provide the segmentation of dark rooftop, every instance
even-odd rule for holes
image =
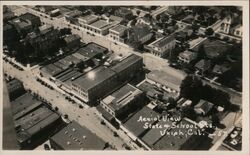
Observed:
[[[15,91],[21,89],[25,89],[23,87],[23,83],[20,81],[16,79],[14,79],[10,81],[7,83],[7,88],[9,93],[11,93]]]
[[[34,15],[30,13],[26,13],[19,16],[19,17],[24,20],[31,20],[31,21],[35,19],[39,19],[39,17]]]
[[[127,68],[132,65],[138,62],[139,61],[143,62],[142,61],[142,58],[136,55],[133,54],[124,59],[120,62],[114,66],[110,68],[113,70],[117,73],[119,73]]]
[[[100,138],[85,127],[78,124],[77,122],[73,121],[73,122],[69,124],[64,128],[52,137],[51,138],[55,143],[61,147],[66,150],[103,150],[105,146],[105,142]]]
[[[75,34],[67,36],[64,38],[64,40],[67,44],[68,43],[72,42],[76,40],[80,40],[81,39],[79,35]]]
[[[175,40],[175,38],[171,35],[166,37],[165,37],[154,43],[153,46],[160,47],[164,46],[169,43]]]
[[[168,132],[159,140],[153,145],[153,148],[156,150],[179,150],[183,149],[184,144],[190,139],[196,136],[194,135],[186,133],[188,132],[188,130],[192,133],[194,133],[198,131],[198,128],[195,128],[193,124],[189,122],[184,119],[178,124],[187,125],[189,126],[189,128],[178,126],[180,127],[175,126],[177,127],[173,128]],[[199,137],[201,139],[202,136],[197,136],[195,142],[196,140],[197,144],[199,143],[198,141]],[[184,134],[179,134],[179,133],[183,133]],[[193,128],[190,127],[193,126]],[[190,146],[191,149],[192,146]],[[191,143],[189,144],[192,145]]]
[[[143,108],[136,113],[123,124],[128,130],[134,134],[134,136],[138,137],[139,136],[147,130],[144,128],[144,124],[147,123],[151,123],[151,124],[157,120],[154,120],[154,118],[158,117],[160,114],[157,113],[146,106],[143,107]],[[150,121],[145,121],[147,122],[139,121],[137,120],[141,117],[142,118],[148,118],[152,120]]]
[[[206,71],[207,70],[211,67],[211,62],[212,61],[203,59],[201,60],[195,64],[195,67],[202,70]]]
[[[41,68],[41,71],[46,72],[51,76],[54,76],[58,74],[63,71],[63,69],[53,64],[48,64],[50,65],[47,65]]]
[[[30,106],[34,104],[41,103],[41,101],[36,100],[31,94],[27,93],[19,97],[15,100],[12,103],[11,101],[12,108],[12,112],[14,115],[20,112],[21,112],[26,109]]]

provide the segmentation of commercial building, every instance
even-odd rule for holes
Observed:
[[[77,18],[82,15],[82,12],[78,10],[73,10],[71,11],[70,11],[64,14],[64,16],[65,20],[69,23],[76,24],[78,23],[78,19]]]
[[[7,87],[9,95],[10,101],[11,101],[15,99],[25,93],[24,86],[23,88],[23,83],[20,81],[16,79],[14,79],[12,80],[7,83]]]
[[[182,81],[186,76],[186,74],[184,73],[173,70],[170,70],[167,72],[155,70],[147,74],[146,77],[148,82],[156,85],[162,88],[166,91],[171,93],[175,93],[179,95],[180,91],[180,88]]]
[[[167,57],[165,56],[172,54],[169,52],[173,52],[172,51],[175,47],[175,42],[176,44],[175,38],[173,36],[170,36],[166,37],[160,38],[146,46],[149,51],[153,54],[160,57]]]
[[[85,127],[78,124],[77,122],[73,121],[64,128],[49,139],[50,143],[52,148],[56,150],[101,150],[105,149],[106,143],[100,138]]]
[[[36,100],[34,97],[27,93],[13,101],[12,104],[12,110],[14,121],[15,127],[17,134],[17,140],[19,144],[22,149],[30,149],[34,147],[40,143],[45,141],[48,137],[52,135],[54,131],[58,130],[63,124],[58,114],[52,111],[40,101]]]
[[[126,32],[128,29],[129,28],[123,25],[118,25],[110,29],[109,30],[109,36],[112,40],[120,42],[124,42],[124,38],[123,37],[126,33]]]
[[[91,24],[91,23],[95,22],[100,18],[96,15],[91,14],[91,15],[82,16],[78,18],[78,22],[82,28],[83,27],[85,29],[87,29],[87,25]]]
[[[72,93],[74,93],[81,99],[86,102],[92,101],[96,101],[98,99],[102,97],[106,94],[113,90],[118,84],[116,79],[117,79],[115,72],[108,68],[101,66],[97,68],[78,78],[72,81]]]
[[[166,132],[163,137],[153,144],[153,149],[158,150],[190,150],[199,149],[199,145],[205,141],[207,140],[207,135],[201,131],[198,126],[195,125],[185,119],[181,119],[183,120],[181,121],[173,127],[172,128],[171,130],[166,131]]]
[[[15,18],[10,21],[9,22],[10,24],[14,26],[19,34],[19,35],[24,36],[28,33],[32,31],[33,30],[32,25],[32,23],[28,20],[25,21],[20,19],[21,18]]]
[[[153,36],[153,34],[148,26],[144,25],[138,25],[134,26],[130,29],[129,30],[127,33],[128,40],[131,40],[133,42],[140,42],[138,43],[142,44],[150,40]]]
[[[121,60],[120,61],[120,62],[113,66],[109,68],[102,66],[96,68],[88,72],[87,74],[72,81],[72,89],[83,101],[87,102],[92,101],[90,102],[95,101],[103,97],[110,92],[120,85],[124,84],[124,83],[129,81],[142,69],[143,61],[142,63],[142,58],[135,55],[131,55]]]
[[[132,139],[132,140],[136,142],[140,141],[139,138],[141,138],[146,132],[150,130],[150,128],[148,128],[144,125],[147,123],[152,125],[153,123],[157,122],[157,118],[160,117],[160,114],[157,113],[151,109],[146,106],[145,106],[137,112],[119,127]]]
[[[143,92],[137,88],[129,84],[126,84],[126,85],[117,90],[102,100],[100,104],[102,107],[104,109],[111,115],[114,117],[117,117],[125,113],[129,113],[128,112],[132,107],[136,107],[143,104],[142,102],[142,98]]]
[[[120,60],[120,62],[110,68],[114,71],[115,71],[119,79],[119,81],[124,81],[122,82],[129,81],[142,69],[143,65],[143,61],[142,57],[138,56],[134,54],[133,54]]]

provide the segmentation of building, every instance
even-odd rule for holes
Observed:
[[[65,69],[62,68],[52,63],[53,64],[49,64],[45,66],[40,68],[40,75],[47,78],[51,80],[55,78],[52,77],[54,77],[65,70]],[[66,65],[65,67],[67,67]]]
[[[148,41],[153,37],[153,34],[148,26],[142,25],[137,25],[135,26],[130,29],[129,30],[127,33],[128,40],[131,42],[133,42],[143,44]]]
[[[13,18],[15,19],[12,19],[9,23],[14,26],[19,34],[19,35],[24,36],[28,33],[32,31],[33,30],[32,25],[32,23],[28,20],[24,21],[18,18]]]
[[[87,29],[87,25],[91,24],[91,23],[95,22],[100,18],[96,15],[91,14],[91,15],[82,16],[78,18],[78,22],[82,28],[83,27],[85,29]]]
[[[39,6],[38,8],[40,12],[47,13],[54,10],[55,8],[52,6],[48,6],[50,5],[46,6]]]
[[[146,75],[146,78],[149,83],[156,85],[164,90],[168,92],[178,94],[178,96],[180,92],[180,88],[182,81],[186,76],[186,74],[184,73],[173,70],[173,71],[166,72],[155,70],[153,71],[152,71]]]
[[[91,102],[95,101],[99,99],[117,87],[118,83],[117,81],[117,77],[114,71],[108,68],[101,66],[97,68],[95,68],[95,69],[80,77],[72,81],[72,92],[85,102]]]
[[[149,51],[153,54],[160,57],[166,57],[167,55],[171,55],[172,50],[175,48],[175,44],[176,42],[174,37],[173,36],[170,36],[166,37],[160,38],[146,46]]]
[[[177,107],[179,108],[188,107],[186,106],[191,106],[192,105],[192,101],[185,98],[182,98],[178,100],[177,103]]]
[[[3,43],[4,45],[9,43],[12,42],[12,41],[17,39],[18,37],[17,33],[14,27],[15,26],[13,26],[9,24],[4,24],[3,27]]]
[[[127,112],[133,107],[135,107],[143,104],[142,102],[142,98],[143,92],[137,88],[129,84],[127,84],[125,85],[114,92],[102,100],[100,104],[102,107],[104,109],[111,115],[114,117],[117,117],[125,113],[129,113]]]
[[[22,149],[30,149],[35,147],[39,144],[42,143],[57,130],[60,129],[61,125],[63,125],[63,124],[60,118],[59,114],[56,113],[52,111],[40,101],[35,99],[32,95],[27,93],[21,96],[11,103],[12,105],[12,110],[15,127],[17,134],[17,140],[19,144]]]
[[[10,101],[11,101],[15,99],[25,93],[24,86],[23,88],[23,83],[20,81],[16,79],[14,79],[12,80],[7,83],[7,87],[9,95]]]
[[[187,51],[183,51],[185,52],[181,52],[178,57],[178,62],[188,64],[197,58],[197,53],[195,52]]]
[[[128,21],[132,19],[133,17],[133,12],[130,10],[124,7],[122,7],[118,9],[115,11],[115,16],[121,17],[125,20],[129,20]]]
[[[32,24],[33,28],[38,27],[41,25],[40,17],[34,15],[30,13],[27,13],[20,15],[19,18],[25,21],[28,21]]]
[[[77,18],[82,15],[82,12],[78,10],[74,10],[70,11],[64,14],[64,17],[67,22],[73,24],[78,24],[78,19]]]
[[[141,139],[143,143],[141,144],[148,150],[152,150],[154,146],[155,143],[161,139],[164,135],[161,133],[165,131],[163,130],[169,131],[171,129],[173,122],[167,119],[165,120],[161,119],[160,121],[155,124],[154,123],[155,127],[155,128],[150,129]]]
[[[133,54],[120,60],[120,62],[115,65],[111,67],[110,67],[117,75],[119,79],[119,81],[123,82],[127,81],[128,82],[133,79],[136,75],[143,67],[143,61],[142,57],[138,56],[134,54]]]
[[[98,35],[107,35],[109,33],[109,29],[118,24],[120,23],[116,21],[106,20],[100,19],[92,23],[85,26],[86,27],[85,29],[90,33]]]
[[[64,38],[65,44],[66,42],[66,47],[70,49],[73,49],[79,47],[80,43],[81,43],[81,39],[79,35],[75,34],[71,34],[73,35],[69,35]]]
[[[203,59],[201,60],[195,64],[196,74],[201,75],[202,76],[210,70],[212,63],[211,65],[211,60],[207,60]]]
[[[243,34],[243,31],[242,26],[243,25],[239,24],[235,26],[230,29],[230,34],[234,35],[232,36],[240,37],[241,38]]]
[[[95,134],[85,127],[78,124],[77,122],[73,121],[60,131],[54,135],[49,139],[51,147],[55,150],[104,150],[106,146],[106,143],[100,138]]]
[[[195,150],[193,149],[199,150],[199,145],[205,141],[207,140],[207,135],[204,133],[202,131],[198,126],[190,122],[185,119],[182,119],[178,124],[174,125],[171,130],[166,131],[166,132],[163,137],[153,144],[153,149],[156,150]]]
[[[216,64],[213,69],[212,72],[213,74],[218,75],[218,76],[223,74],[229,70],[231,69],[231,68],[230,64],[224,63],[225,64],[218,65]]]
[[[204,116],[208,114],[212,109],[214,105],[213,103],[206,101],[201,99],[198,104],[194,106],[194,110],[197,114],[201,115],[205,115]]]
[[[25,39],[26,42],[29,42],[36,52],[37,51],[43,51],[43,52],[47,51],[52,47],[56,44],[55,43],[59,38],[59,32],[58,30],[53,28],[53,26],[49,25],[44,25],[39,27],[39,32],[32,32],[27,35]]]
[[[145,123],[152,124],[156,122],[158,117],[160,117],[160,114],[157,113],[151,109],[146,106],[145,106],[137,112],[130,118],[119,127],[134,141],[137,142],[141,141],[139,139],[148,131],[150,129],[145,127]],[[145,119],[147,120],[149,121],[145,121]]]
[[[128,27],[127,27],[123,25],[118,25],[110,29],[109,30],[109,36],[112,40],[124,43],[124,34],[125,36],[127,29],[128,31]]]
[[[241,151],[242,149],[242,124],[240,125],[233,126],[235,127],[233,129],[224,140],[222,144],[222,146],[226,147],[228,149],[234,151]]]

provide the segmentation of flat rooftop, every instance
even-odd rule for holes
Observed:
[[[142,91],[135,87],[129,84],[127,84],[125,85],[110,95],[104,99],[103,100],[104,104],[105,103],[113,109],[116,110],[118,110],[124,106],[132,100],[138,95],[142,93]]]
[[[95,69],[80,77],[72,81],[72,85],[73,84],[81,88],[86,91],[87,91],[92,88],[93,88],[97,85],[109,79],[114,76],[115,76],[115,72],[108,68],[101,66],[97,68],[95,68]]]
[[[112,25],[113,23],[112,22],[108,22],[104,20],[99,20],[91,24],[91,26],[96,28],[99,29],[104,29]]]
[[[127,68],[132,65],[138,62],[139,61],[141,61],[142,64],[142,57],[138,56],[134,54],[133,54],[124,59],[120,62],[114,66],[111,67],[111,69],[118,73],[119,73]]]
[[[122,125],[127,128],[131,133],[137,137],[141,136],[146,130],[144,127],[144,124],[147,123],[153,123],[157,121],[153,119],[159,116],[161,115],[157,113],[151,109],[146,106],[145,105],[142,109],[137,112]],[[139,118],[149,118],[150,120],[151,121],[142,122],[144,121],[139,121],[138,122]]]
[[[187,74],[176,71],[172,70],[174,71],[168,70],[170,71],[162,71],[154,70],[147,74],[147,78],[151,80],[161,84],[163,85],[171,88],[178,91],[180,90],[180,86],[182,82],[182,80],[187,76],[185,75]]]
[[[189,126],[189,128],[180,126],[178,127],[173,128],[167,133],[159,140],[153,145],[153,148],[156,150],[179,150],[183,149],[184,144],[190,139],[194,137],[199,138],[195,140],[197,140],[203,136],[197,136],[190,134],[186,133],[188,132],[188,129],[190,133],[194,133],[198,131],[198,128],[195,128],[193,124],[189,122],[184,119],[182,119],[182,121],[178,124],[187,125]],[[184,134],[179,134],[179,133],[183,133]],[[190,127],[193,126],[193,128]],[[191,142],[190,145],[192,145]],[[198,144],[198,141],[197,142]]]
[[[129,28],[123,25],[118,25],[110,29],[110,31],[114,31],[118,33],[122,33]]]
[[[45,66],[40,69],[42,72],[46,72],[47,73],[51,76],[55,76],[56,75],[62,71],[63,71],[63,69],[59,67],[54,64],[49,64]]]
[[[78,124],[77,122],[73,121],[64,128],[53,136],[52,135],[51,140],[61,147],[65,150],[103,150],[105,146],[105,142],[100,138],[85,127]]]

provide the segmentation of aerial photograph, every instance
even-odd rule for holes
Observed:
[[[136,150],[147,151],[164,150],[168,151],[189,150],[224,151],[242,151],[242,105],[243,58],[242,54],[243,22],[243,6],[210,6],[136,5],[61,5],[57,5],[2,5],[3,22],[1,31],[3,35],[2,46],[3,92],[3,103],[2,150],[9,150],[101,150],[105,151],[126,150]]]

